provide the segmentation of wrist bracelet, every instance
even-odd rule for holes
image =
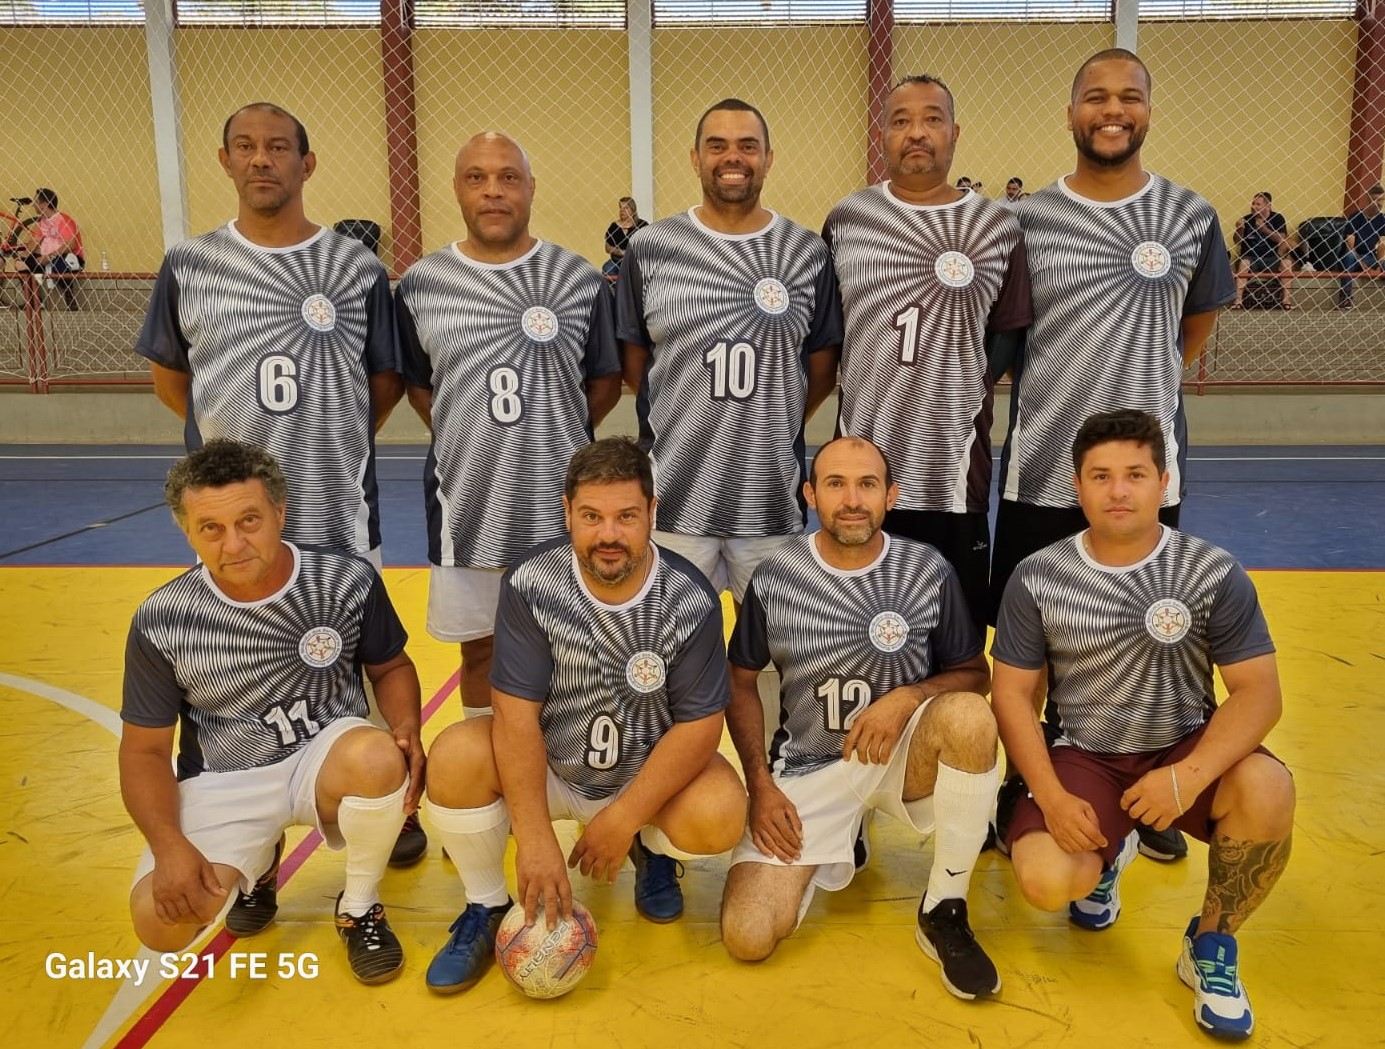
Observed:
[[[1171,780],[1175,804],[1180,816],[1184,814],[1185,810],[1181,799],[1181,795],[1175,769],[1171,764],[1170,769]]]

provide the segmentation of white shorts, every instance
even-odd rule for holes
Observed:
[[[671,550],[692,562],[706,577],[717,591],[730,590],[734,599],[739,603],[743,597],[753,571],[759,564],[801,533],[761,537],[710,537],[655,531],[652,536],[656,545]]]
[[[549,767],[547,771],[546,784],[550,821],[573,820],[583,824],[589,823],[595,816],[619,797],[629,785],[628,783],[613,793],[603,798],[593,799],[583,796]]]
[[[339,850],[345,845],[335,826],[325,829],[319,821],[316,800],[316,779],[335,742],[345,733],[358,727],[375,728],[363,718],[347,717],[332,722],[304,747],[274,765],[225,773],[205,772],[179,784],[179,816],[182,832],[211,863],[231,866],[241,873],[241,891],[250,892],[254,882],[271,864],[275,844],[288,825],[308,825],[317,829],[331,849]],[[135,871],[134,884],[153,872],[155,865],[151,850],[146,846]]]
[[[469,642],[491,636],[493,632],[503,569],[494,569],[434,566],[430,567],[428,608],[426,628],[432,637],[442,642]]]
[[[902,799],[910,743],[927,701],[912,716],[887,764],[867,764],[854,757],[849,761],[838,761],[807,774],[792,776],[775,775],[775,783],[795,806],[802,825],[803,848],[801,857],[791,865],[763,853],[754,844],[748,828],[733,852],[730,863],[757,862],[780,866],[817,866],[809,888],[817,887],[831,892],[847,887],[854,875],[854,844],[863,819],[870,809],[886,813],[925,836],[933,831],[934,823],[932,796],[907,802]]]

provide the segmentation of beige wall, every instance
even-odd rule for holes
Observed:
[[[1145,156],[1150,167],[1209,196],[1229,228],[1256,190],[1269,189],[1290,221],[1340,211],[1356,32],[1348,22],[1143,24],[1139,47],[1155,74],[1154,116]],[[414,36],[424,248],[430,251],[463,234],[450,183],[454,151],[467,136],[488,127],[512,134],[529,150],[539,182],[533,230],[600,262],[602,234],[629,186],[630,150],[626,36],[611,31],[421,31]],[[765,191],[765,203],[814,229],[834,202],[863,183],[867,152],[865,34],[860,25],[792,29],[662,29],[653,33],[655,216],[682,210],[700,197],[687,156],[697,118],[710,103],[733,94],[762,107],[770,124],[776,161]],[[155,269],[163,250],[144,37],[142,29],[57,29],[0,29],[9,75],[0,82],[0,103],[27,128],[0,155],[0,197],[28,195],[39,184],[52,185],[82,225],[92,257],[107,249],[116,270]],[[380,44],[377,30],[189,28],[176,33],[192,233],[203,232],[234,214],[234,193],[215,159],[222,121],[248,100],[273,100],[297,113],[308,127],[320,165],[307,190],[309,215],[327,224],[346,217],[372,218],[389,228]],[[1114,39],[1109,24],[908,26],[896,30],[895,73],[933,72],[947,80],[957,96],[962,135],[952,172],[983,179],[994,195],[1014,173],[1035,189],[1072,168],[1072,143],[1063,121],[1071,75],[1082,59]],[[42,113],[36,99],[55,72],[80,90],[54,93]]]

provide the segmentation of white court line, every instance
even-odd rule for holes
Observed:
[[[0,684],[52,701],[93,721],[105,728],[119,740],[121,734],[121,720],[116,712],[83,696],[54,687],[41,682],[0,672]]]

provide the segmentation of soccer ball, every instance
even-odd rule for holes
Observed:
[[[593,961],[597,946],[597,932],[591,915],[583,905],[573,899],[571,919],[561,920],[553,930],[547,929],[541,902],[533,925],[524,925],[524,908],[520,903],[513,906],[502,921],[496,936],[496,960],[508,979],[525,995],[535,998],[554,998],[569,992],[585,975]]]

